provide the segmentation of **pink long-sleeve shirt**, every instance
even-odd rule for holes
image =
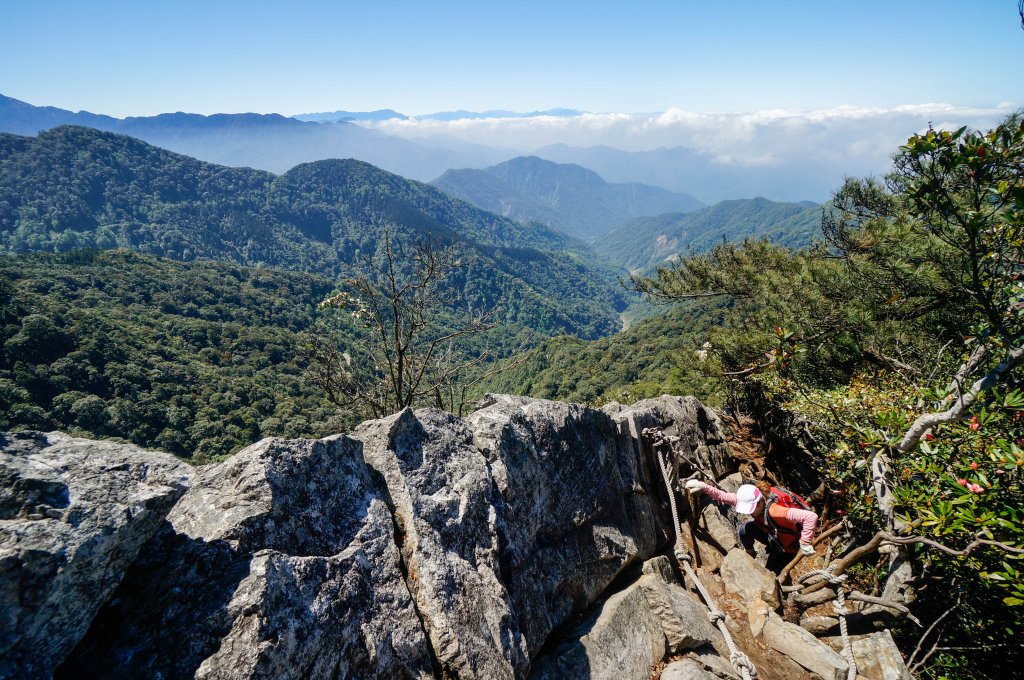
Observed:
[[[818,515],[814,511],[797,508],[787,508],[784,516],[787,521],[800,528],[800,543],[811,545],[818,521]],[[738,501],[736,494],[726,492],[708,485],[704,487],[703,493],[715,501],[725,503],[734,508]]]

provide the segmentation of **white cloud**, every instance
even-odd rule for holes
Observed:
[[[480,144],[531,150],[557,143],[579,146],[607,145],[630,151],[650,150],[662,147],[685,147],[708,154],[718,162],[757,166],[784,165],[804,159],[851,161],[850,174],[861,172],[867,166],[883,171],[890,155],[910,135],[926,128],[930,122],[937,127],[969,126],[987,128],[1017,108],[1015,104],[1003,103],[990,107],[963,107],[940,103],[922,103],[888,107],[846,106],[817,110],[764,110],[742,113],[700,113],[677,108],[654,114],[604,113],[569,117],[541,116],[525,118],[480,118],[445,121],[424,119],[393,120],[364,124],[390,134],[415,139],[449,136]]]
[[[890,169],[892,155],[909,136],[932,126],[951,130],[963,125],[986,130],[1018,107],[1005,102],[991,107],[963,107],[940,103],[921,103],[891,107],[845,106],[814,110],[772,109],[738,113],[705,113],[676,108],[649,114],[609,113],[561,117],[497,118],[444,121],[425,119],[394,120],[366,125],[390,134],[415,139],[434,146],[444,146],[454,139],[508,150],[508,157],[533,152],[547,145],[562,144],[572,147],[606,146],[630,152],[653,153],[617,155],[596,150],[570,149],[549,150],[541,154],[559,162],[577,162],[599,172],[609,182],[637,181],[691,193],[705,202],[760,195],[779,200],[826,200],[847,176],[880,176]],[[682,147],[690,151],[683,153],[657,151]]]

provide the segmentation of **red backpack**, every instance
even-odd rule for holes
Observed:
[[[781,526],[772,519],[769,512],[770,507],[774,504],[778,504],[786,508],[795,508],[807,510],[811,510],[810,506],[801,496],[782,487],[772,487],[770,494],[766,497],[761,525],[768,530],[770,540],[775,543],[786,552],[794,552],[795,545],[800,533],[788,527]]]
[[[777,503],[787,508],[797,508],[811,511],[811,507],[801,496],[782,487],[773,487],[771,489],[771,493],[766,500],[766,507],[772,503]]]

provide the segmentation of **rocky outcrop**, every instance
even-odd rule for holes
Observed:
[[[402,573],[391,514],[378,484],[364,462],[359,441],[339,436],[322,440],[264,440],[223,463],[203,469],[133,569],[57,677],[186,678],[432,677],[430,651]]]
[[[577,405],[517,398],[490,397],[483,408],[466,417],[474,442],[489,464],[497,493],[497,527],[500,536],[502,569],[529,653],[534,657],[551,631],[591,605],[626,566],[652,556],[658,543],[649,482],[642,476],[639,450],[621,446],[617,426],[605,414]]]
[[[393,417],[362,424],[352,435],[363,442],[366,462],[382,475],[394,514],[410,590],[442,672],[451,677],[506,678],[524,677],[529,666],[529,657],[510,597],[500,574],[496,503],[486,460],[473,446],[471,434],[461,419],[437,410],[404,411]]]
[[[660,675],[660,680],[721,680],[721,676],[708,670],[697,661],[689,658],[687,658],[670,663],[663,669]]]
[[[726,439],[726,427],[717,413],[693,397],[680,397],[665,395],[657,398],[644,400],[628,407],[613,403],[601,409],[613,418],[624,438],[623,444],[638,447],[642,430],[649,428],[661,430],[668,437],[677,437],[680,442],[678,447],[691,462],[692,467],[703,471],[713,479],[720,479],[738,470],[738,463],[731,455]]]
[[[781,595],[779,583],[774,574],[758,563],[741,548],[733,548],[725,557],[719,569],[724,587],[734,598],[740,608],[745,611],[753,611],[761,608],[761,604],[767,605],[769,609],[776,610],[781,607]]]
[[[702,470],[726,487],[740,484],[722,420],[692,398],[661,397],[629,407],[613,405],[599,411],[574,404],[492,395],[464,420],[434,409],[410,410],[363,424],[351,433],[318,440],[264,440],[222,463],[196,469],[184,493],[188,467],[165,455],[135,452],[150,463],[104,461],[99,452],[132,448],[108,443],[77,443],[98,456],[90,461],[58,435],[24,435],[4,438],[4,474],[0,586],[6,605],[3,670],[18,661],[19,677],[44,678],[66,656],[55,677],[268,678],[648,678],[670,654],[677,663],[663,670],[670,677],[736,677],[722,636],[701,600],[685,589],[670,555],[675,532],[661,474],[649,449],[670,444],[679,466]],[[763,678],[837,677],[846,662],[805,630],[781,620],[776,580],[735,544],[735,515],[717,506],[694,504],[695,520],[682,529],[705,553],[698,570],[737,642],[764,671]],[[45,536],[75,558],[61,569],[24,547],[12,563],[8,535]],[[27,603],[67,602],[68,611],[52,615],[60,643],[39,642]],[[98,485],[90,517],[108,517],[104,525],[81,521],[83,484]],[[42,440],[46,465],[59,470],[48,478],[25,450]],[[98,553],[78,545],[100,546],[119,560],[90,559]],[[640,436],[648,428],[665,433],[661,443]],[[71,587],[64,572],[77,574]]]
[[[913,680],[889,630],[864,635],[850,636],[851,647],[857,668],[858,676],[872,680]],[[840,652],[843,648],[842,637],[835,636],[826,640],[836,652]]]
[[[770,613],[762,631],[764,641],[773,649],[791,659],[824,680],[844,680],[847,676],[848,664],[841,656],[801,627],[787,622],[774,613]]]
[[[706,609],[692,595],[676,584],[665,580],[664,571],[655,569],[644,575],[623,590],[608,597],[594,613],[573,629],[571,637],[537,660],[531,677],[537,680],[647,680],[651,675],[652,668],[669,654],[679,654],[691,649],[713,644],[724,647],[720,634],[709,622]]]
[[[130,565],[187,487],[191,468],[170,455],[145,451],[131,445],[75,439],[58,433],[0,434],[0,598],[3,613],[0,617],[0,678],[48,677],[85,634],[96,613],[118,585]]]

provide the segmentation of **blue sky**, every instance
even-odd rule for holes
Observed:
[[[0,15],[0,93],[32,103],[123,116],[182,110],[200,113],[255,111],[291,114],[316,111],[391,108],[410,114],[456,109],[510,109],[524,111],[560,106],[598,112],[650,112],[674,109],[697,112],[748,112],[769,109],[827,109],[844,105],[878,107],[939,102],[967,108],[1024,103],[1024,40],[1015,0],[762,1],[642,2],[627,10],[624,2],[404,2],[216,2],[70,2],[5,0]]]

